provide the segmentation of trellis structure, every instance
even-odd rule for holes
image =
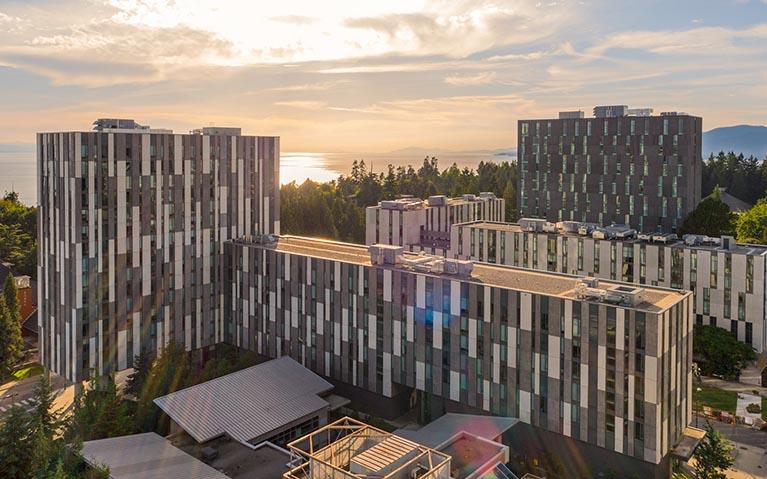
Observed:
[[[303,461],[298,465],[283,475],[285,479],[450,479],[450,456],[371,426],[365,423],[348,417],[344,417],[288,444],[288,447],[293,455],[293,464]]]

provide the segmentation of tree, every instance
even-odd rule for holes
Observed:
[[[753,348],[741,342],[731,333],[719,327],[710,325],[695,325],[693,340],[693,354],[695,361],[699,364],[702,375],[717,375],[729,379],[736,379],[747,362],[756,358]]]
[[[0,297],[0,378],[6,378],[10,376],[22,355],[23,344],[18,316],[18,306],[15,313],[6,306],[5,294]]]
[[[110,375],[104,380],[92,379],[86,388],[75,400],[73,413],[65,435],[68,441],[85,441],[119,436],[129,434],[133,431],[134,425],[125,403],[117,393],[114,377]]]
[[[684,220],[680,228],[680,234],[696,234],[716,237],[724,235],[735,235],[735,227],[736,215],[732,213],[727,205],[721,201],[718,186],[712,195],[702,200],[698,205]]]
[[[3,288],[3,295],[5,299],[6,306],[12,314],[16,314],[20,315],[20,305],[18,299],[18,292],[16,285],[15,279],[11,273],[6,276]]]
[[[34,394],[32,402],[34,408],[32,416],[36,426],[41,429],[46,436],[52,436],[56,431],[60,425],[59,417],[58,411],[53,411],[54,396],[50,381],[47,374],[41,374],[37,384],[34,390]]]
[[[134,357],[134,370],[128,377],[126,383],[125,392],[138,398],[149,374],[151,370],[153,360],[151,355],[143,350],[140,354]]]
[[[27,206],[19,202],[18,195],[14,192],[6,193],[4,198],[0,199],[0,260],[12,263],[16,272],[35,278],[37,270],[37,243],[36,239],[37,231],[37,208]]]
[[[721,436],[719,432],[715,430],[711,424],[707,420],[706,431],[706,435],[700,443],[695,451],[694,456],[696,460],[694,468],[696,474],[699,479],[726,479],[725,471],[731,467],[734,462],[734,458],[731,454],[734,448],[730,442]]]
[[[746,242],[754,242],[762,244],[767,244],[767,198],[763,198],[758,201],[756,205],[740,216],[737,222],[737,237],[739,241]]]
[[[27,479],[30,475],[32,457],[34,449],[31,443],[32,435],[29,420],[26,412],[19,406],[13,405],[5,414],[0,425],[0,471],[3,471],[3,477],[10,479]]]

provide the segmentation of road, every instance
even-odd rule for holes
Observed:
[[[726,424],[719,421],[710,420],[710,422],[714,429],[720,432],[727,439],[734,442],[764,449],[767,449],[767,431],[756,430],[746,426],[740,425]],[[693,424],[701,429],[705,429],[706,424],[704,416],[699,416],[697,425],[693,419]]]
[[[0,413],[4,412],[13,404],[17,404],[25,408],[29,407],[34,394],[34,390],[39,380],[39,376],[35,376],[14,382],[5,384],[0,386]],[[53,375],[51,381],[52,388],[54,391],[54,396],[60,396],[68,385],[62,377]]]

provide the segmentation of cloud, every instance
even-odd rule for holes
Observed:
[[[499,46],[530,44],[553,33],[563,19],[563,11],[550,4],[546,9],[530,2],[517,2],[513,8],[485,2],[480,2],[470,8],[464,3],[458,3],[465,8],[450,8],[445,5],[439,10],[414,13],[405,13],[346,19],[344,26],[370,31],[385,38],[392,52],[425,55],[442,55],[452,58],[461,58]]]
[[[290,91],[294,92],[309,91],[324,91],[329,90],[337,86],[348,82],[348,80],[333,80],[335,81],[330,81],[311,83],[288,85],[271,88],[274,91]]]
[[[312,110],[317,110],[321,109],[325,107],[326,103],[321,101],[310,101],[296,100],[294,101],[282,101],[274,102],[274,106],[278,106],[303,109]]]
[[[638,30],[621,32],[609,36],[601,42],[597,46],[587,49],[587,53],[598,56],[602,56],[611,50],[620,49],[628,49],[643,50],[656,54],[662,54],[707,56],[716,53],[720,54],[724,53],[741,55],[765,49],[764,40],[767,40],[767,23],[760,23],[749,28],[737,29],[721,27],[702,27],[684,30],[664,30],[660,31]],[[753,40],[755,44],[751,45],[747,42]]]
[[[278,16],[270,17],[270,20],[277,22],[290,24],[303,25],[308,25],[317,22],[318,20],[317,18],[299,15],[286,15],[282,16]]]
[[[0,12],[0,24],[7,24],[21,22],[21,19],[18,17],[8,15],[2,12]]]
[[[489,84],[495,82],[496,78],[496,72],[481,72],[474,75],[452,75],[444,78],[444,82],[456,86],[467,86]]]

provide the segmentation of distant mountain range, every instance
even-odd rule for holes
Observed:
[[[746,156],[752,155],[761,158],[767,157],[767,126],[741,125],[716,128],[703,133],[703,143],[702,147],[704,160],[712,153],[716,155],[721,151],[732,151],[736,153],[742,153]]]

